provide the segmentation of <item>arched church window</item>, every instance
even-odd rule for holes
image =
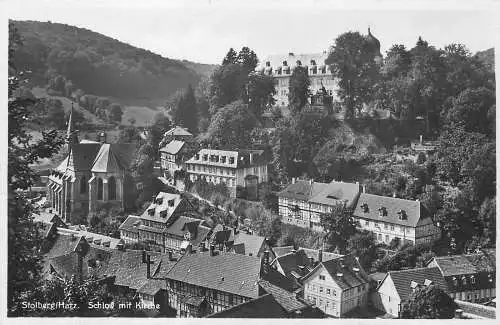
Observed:
[[[116,200],[116,182],[115,177],[110,177],[108,180],[108,196],[109,200]]]
[[[80,193],[83,194],[83,193],[87,193],[87,180],[85,176],[83,176],[80,180]]]
[[[97,199],[99,200],[103,200],[103,182],[101,178],[98,178],[97,181]]]

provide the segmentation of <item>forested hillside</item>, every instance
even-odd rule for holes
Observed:
[[[49,85],[49,88],[64,95],[68,88],[73,91],[78,90],[87,94],[127,99],[149,98],[154,99],[166,99],[178,89],[185,88],[190,84],[194,86],[198,83],[201,77],[210,73],[212,66],[185,61],[169,59],[145,50],[137,48],[114,39],[86,29],[58,23],[29,21],[13,21],[14,27],[18,29],[23,45],[15,55],[14,64],[25,71],[29,70],[33,72],[31,80],[42,86]]]

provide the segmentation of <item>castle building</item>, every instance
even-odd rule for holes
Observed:
[[[312,95],[322,93],[324,89],[334,102],[337,98],[338,80],[335,79],[330,67],[326,62],[329,54],[326,50],[320,53],[297,54],[292,52],[286,54],[268,55],[255,70],[266,75],[273,76],[276,80],[276,93],[275,98],[277,106],[288,106],[289,81],[294,69],[298,66],[306,67],[311,83],[309,89]],[[372,35],[369,27],[366,39],[370,49],[375,55],[375,61],[378,65],[382,63],[382,56],[380,52],[380,41]]]
[[[73,107],[68,121],[67,140],[68,155],[57,167],[50,172],[47,185],[47,193],[51,208],[67,223],[72,223],[80,216],[88,217],[90,213],[96,212],[104,203],[122,211],[125,207],[125,196],[128,188],[125,184],[129,165],[136,147],[132,144],[113,144],[105,143],[105,136],[99,142],[84,140],[79,142],[76,129],[74,131],[72,117]]]
[[[195,156],[185,162],[186,168],[189,178],[193,182],[202,178],[214,184],[225,183],[232,197],[236,197],[236,187],[239,186],[246,188],[256,188],[258,183],[267,182],[268,178],[267,167],[267,162],[263,155],[263,150],[243,150],[235,151],[207,149],[201,149]]]

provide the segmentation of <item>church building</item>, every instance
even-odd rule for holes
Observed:
[[[73,127],[73,106],[68,122],[67,141],[68,155],[58,166],[50,172],[47,185],[48,199],[54,212],[66,223],[74,223],[82,217],[88,218],[104,204],[119,210],[124,210],[126,193],[131,187],[126,185],[129,165],[135,150],[135,144],[112,144],[106,143],[105,134],[101,134],[100,142],[85,140],[79,141],[77,132]]]

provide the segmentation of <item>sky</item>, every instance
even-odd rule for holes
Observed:
[[[493,1],[463,1],[459,0],[411,1],[404,0],[340,1],[319,0],[291,1],[272,0],[264,1],[192,0],[188,1],[130,0],[111,1],[97,0],[78,1],[74,0],[7,0],[7,14],[9,19],[59,22],[85,28],[170,58],[216,64],[220,63],[230,47],[237,49],[247,46],[254,50],[261,59],[270,54],[289,53],[311,53],[326,50],[333,44],[336,37],[345,31],[358,31],[366,35],[368,26],[381,43],[381,50],[383,54],[394,44],[403,44],[408,48],[413,47],[420,35],[432,45],[441,48],[450,43],[463,43],[473,52],[493,47],[498,41],[498,32],[500,28],[499,2]]]

